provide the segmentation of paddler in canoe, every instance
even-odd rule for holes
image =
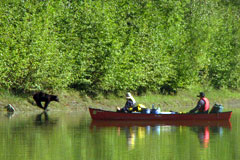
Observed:
[[[195,113],[197,111],[198,111],[197,113],[205,113],[207,114],[209,110],[209,101],[205,96],[204,92],[200,92],[198,96],[196,96],[200,98],[198,102],[196,107],[189,111],[189,113]]]
[[[121,108],[117,107],[117,112],[121,112],[130,113],[132,112],[134,107],[136,106],[136,102],[134,98],[133,97],[129,91],[127,94],[126,92],[126,100],[127,100],[124,107],[120,109]]]
[[[129,91],[126,95],[126,100],[127,100],[124,107],[122,108],[117,107],[117,112],[131,113],[134,112],[140,112],[144,109],[146,109],[146,107],[142,104],[137,104],[135,100]]]
[[[134,98],[133,97],[129,91],[126,95],[126,100],[127,100],[124,107],[122,108],[117,107],[117,112],[119,112],[132,113],[132,112],[141,110],[141,108],[145,108],[145,106],[142,107],[139,105],[136,106],[136,102]],[[196,106],[196,107],[189,111],[189,113],[205,113],[207,114],[209,110],[209,100],[205,97],[205,93],[204,92],[200,92],[198,96],[196,96],[200,98]]]
[[[126,92],[126,100],[127,100],[124,107],[120,109],[121,108],[117,107],[117,112],[121,112],[130,113],[134,110],[135,110],[136,105],[136,101],[135,100],[129,91],[127,94]]]

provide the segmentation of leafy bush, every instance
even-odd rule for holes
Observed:
[[[199,83],[217,88],[225,87],[238,88],[240,83],[239,50],[240,25],[239,16],[239,6],[237,2],[231,1],[170,0],[154,1],[142,0],[76,1],[63,0],[55,1],[8,1],[0,1],[0,87],[12,90],[29,91],[34,90],[55,89],[71,87],[93,94],[110,92],[129,91],[145,92],[149,91],[160,92],[162,87],[168,86],[174,90]]]

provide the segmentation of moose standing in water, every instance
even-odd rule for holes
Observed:
[[[40,107],[40,108],[45,110],[46,112],[47,110],[47,108],[50,102],[53,101],[59,102],[59,100],[57,96],[55,95],[51,95],[44,93],[40,91],[41,92],[38,92],[33,95],[33,99],[34,99],[38,107]],[[41,103],[41,102],[45,102],[44,108]]]

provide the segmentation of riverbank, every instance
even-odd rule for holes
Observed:
[[[59,103],[55,102],[51,102],[49,106],[49,111],[87,111],[88,107],[92,107],[110,110],[114,110],[118,107],[122,107],[125,103],[125,96],[118,97],[111,95],[105,97],[101,95],[95,98],[90,98],[89,96],[80,94],[78,91],[72,90],[65,90],[63,91],[59,91],[55,93],[59,97],[60,101]],[[192,89],[186,90],[181,90],[175,95],[167,95],[153,94],[149,93],[145,95],[139,96],[133,95],[137,102],[138,103],[143,104],[150,109],[153,103],[156,107],[160,107],[162,111],[167,111],[171,110],[181,112],[186,112],[195,106],[198,100],[197,96],[199,92],[199,88]],[[15,95],[6,91],[0,91],[0,110],[5,111],[4,107],[11,103],[15,107],[17,111],[25,111],[23,112],[32,111],[42,111],[36,105],[32,98],[32,95],[26,95],[28,94],[20,95]],[[214,106],[214,103],[222,104],[224,107],[224,109],[229,109],[236,108],[240,107],[240,91],[232,90],[216,90],[212,89],[204,92],[210,101],[210,106]]]

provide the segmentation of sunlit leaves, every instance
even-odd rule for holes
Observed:
[[[10,89],[31,90],[65,88],[69,86],[92,93],[125,91],[129,90],[136,91],[140,88],[158,92],[162,86],[169,85],[174,88],[183,88],[198,83],[211,85],[217,88],[224,87],[230,87],[235,88],[239,87],[239,41],[240,34],[239,29],[239,6],[232,2],[189,0],[166,0],[156,1],[140,0],[76,1],[63,0],[57,1],[9,1],[0,1],[0,87]]]

